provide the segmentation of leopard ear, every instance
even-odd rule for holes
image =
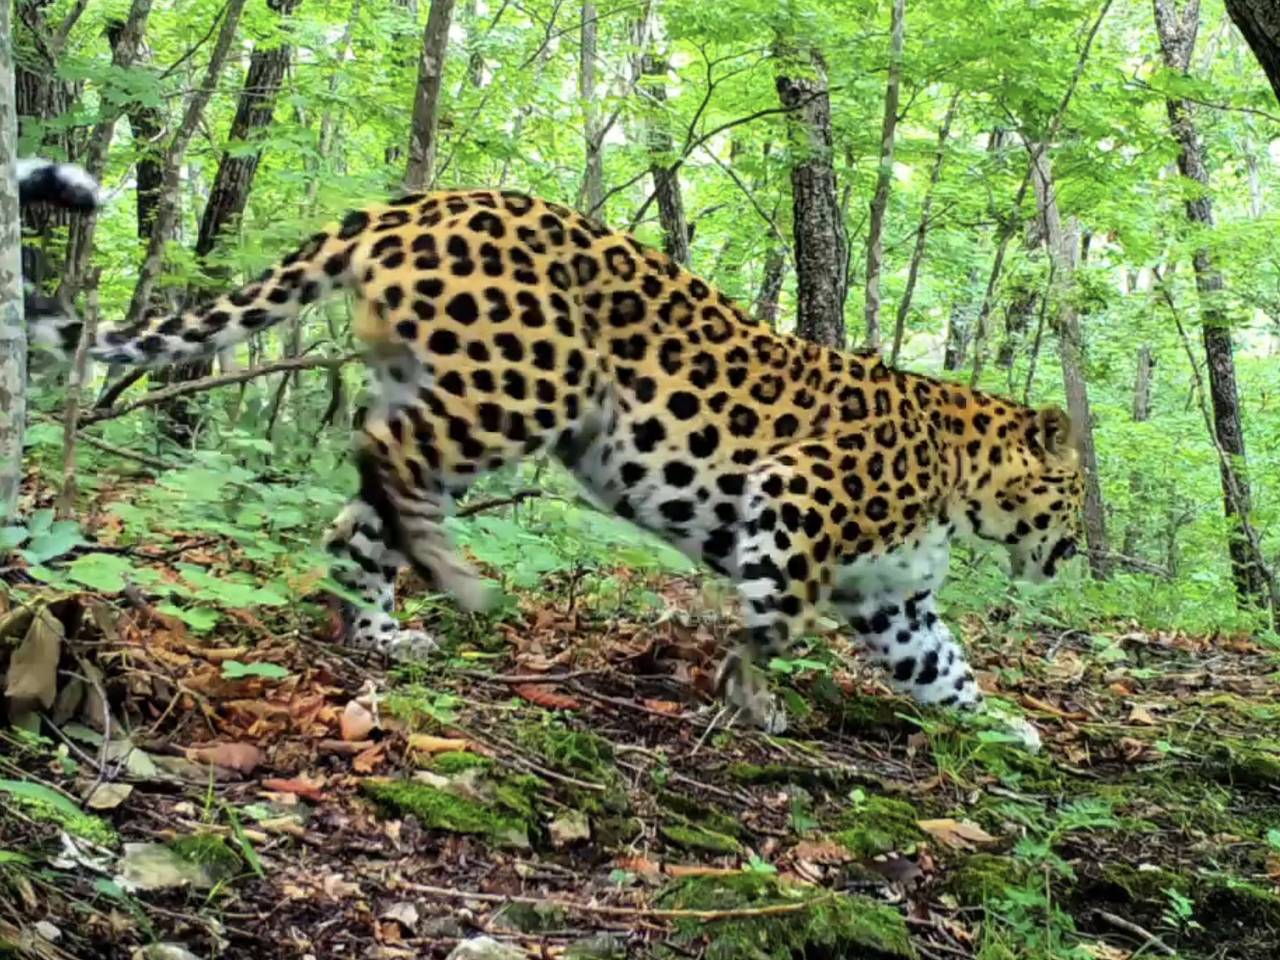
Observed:
[[[1052,456],[1062,456],[1076,449],[1077,438],[1074,426],[1066,412],[1056,406],[1049,406],[1040,410],[1037,415],[1037,424],[1045,451]]]

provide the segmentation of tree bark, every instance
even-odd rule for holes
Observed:
[[[1132,419],[1136,424],[1150,420],[1152,382],[1155,363],[1154,354],[1150,344],[1144,343],[1139,348],[1136,359],[1135,384],[1132,407]],[[1136,556],[1143,526],[1135,519],[1139,512],[1135,509],[1135,517],[1126,524],[1120,552],[1129,557]],[[1129,478],[1130,502],[1135,505],[1142,503],[1144,498],[1145,474],[1138,470],[1131,470]]]
[[[869,211],[869,228],[866,252],[865,303],[865,347],[878,350],[881,340],[880,318],[881,304],[880,282],[883,256],[883,224],[891,187],[895,137],[898,115],[902,55],[904,38],[905,0],[894,0],[892,9],[890,55],[882,125],[880,152],[876,185]],[[894,359],[900,344],[895,328]],[[922,232],[917,234],[918,244],[922,243]]]
[[[811,51],[808,75],[779,75],[775,83],[782,104],[787,110],[794,162],[791,173],[797,283],[797,332],[800,336],[832,347],[843,348],[846,341],[844,316],[847,276],[847,243],[834,170],[830,100],[824,64],[817,51]]]
[[[762,274],[760,289],[755,302],[755,316],[772,330],[776,330],[780,311],[780,297],[787,266],[787,258],[784,250],[780,244],[775,242],[768,247]]]
[[[1216,440],[1225,454],[1221,472],[1224,512],[1231,527],[1228,548],[1237,595],[1245,603],[1263,602],[1267,596],[1265,565],[1256,552],[1240,522],[1247,522],[1252,510],[1243,427],[1236,383],[1230,320],[1224,299],[1225,282],[1207,246],[1195,250],[1192,259],[1200,308],[1203,346],[1205,350]],[[1214,229],[1210,183],[1204,150],[1197,133],[1189,102],[1172,96],[1166,100],[1171,132],[1179,147],[1178,167],[1183,177],[1194,182],[1198,189],[1185,201],[1186,219],[1199,230]],[[1199,0],[1190,0],[1179,14],[1175,0],[1153,0],[1155,21],[1165,66],[1186,76],[1199,27]]]
[[[0,516],[11,519],[16,514],[18,495],[23,474],[22,459],[26,404],[26,365],[27,343],[23,312],[23,286],[21,272],[21,230],[19,197],[16,178],[17,122],[15,107],[13,49],[10,16],[11,5],[7,0],[0,0]]]
[[[1280,5],[1274,0],[1225,0],[1227,12],[1249,45],[1267,77],[1276,96],[1280,101]]]
[[[404,181],[405,188],[410,191],[423,191],[432,183],[438,143],[438,118],[439,96],[443,80],[445,56],[455,0],[431,0],[418,61],[418,73],[408,150],[408,163]]]
[[[673,260],[685,266],[690,264],[689,226],[686,217],[678,171],[671,163],[673,144],[664,114],[655,110],[646,126],[647,147],[651,157],[650,169],[663,237],[663,249]],[[666,57],[654,52],[644,54],[641,66],[642,88],[656,107],[663,108],[667,100],[666,79],[668,64]]]
[[[1034,186],[1050,256],[1054,264],[1054,289],[1050,292],[1056,301],[1060,356],[1068,413],[1076,429],[1085,479],[1084,522],[1090,570],[1096,578],[1105,578],[1108,573],[1108,550],[1105,520],[1105,506],[1102,496],[1088,390],[1084,372],[1083,339],[1074,293],[1075,278],[1080,250],[1079,225],[1073,216],[1064,225],[1059,212],[1047,148],[1028,143],[1032,163]]]
[[[145,312],[163,263],[164,247],[176,223],[179,185],[179,166],[228,57],[245,0],[229,0],[223,11],[223,21],[201,84],[188,101],[181,124],[169,142],[162,161],[163,183],[153,221],[150,225],[146,255],[140,271],[127,314],[127,324],[137,323]]]
[[[202,216],[195,248],[196,256],[202,260],[214,250],[218,235],[241,217],[246,206],[262,153],[261,149],[245,152],[243,145],[259,139],[272,122],[277,95],[292,56],[292,48],[285,39],[289,35],[282,22],[279,35],[270,41],[255,44],[237,104],[237,108],[209,197]],[[268,6],[284,20],[293,12],[300,0],[268,0]]]
[[[950,99],[939,130],[937,146],[928,184],[921,204],[921,213],[909,266],[907,282],[896,312],[890,362],[890,367],[897,364],[905,332],[905,326],[926,247],[934,191],[939,181],[945,157],[946,142],[959,98],[959,90]]]
[[[579,208],[596,212],[602,204],[604,195],[601,133],[596,102],[596,65],[598,30],[596,4],[590,0],[584,0],[581,6],[581,27],[579,61],[578,90],[583,112],[583,132],[585,159],[584,175],[579,198]]]

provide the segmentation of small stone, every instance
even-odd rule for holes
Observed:
[[[527,954],[521,949],[486,936],[482,936],[461,942],[447,957],[446,960],[527,960]]]
[[[580,811],[570,810],[552,820],[548,825],[548,833],[553,845],[558,848],[562,848],[575,842],[589,839],[591,834],[588,816]]]
[[[55,925],[45,920],[41,920],[34,923],[34,930],[41,938],[51,943],[55,943],[62,937],[62,931]]]
[[[419,915],[415,905],[407,901],[400,901],[393,904],[381,913],[379,919],[386,920],[392,920],[398,923],[407,931],[411,933],[415,930],[419,921]]]

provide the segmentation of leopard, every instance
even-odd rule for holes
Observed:
[[[1077,427],[1059,406],[1032,407],[973,388],[891,367],[877,351],[843,351],[769,328],[709,283],[655,248],[556,202],[505,189],[420,192],[353,210],[308,239],[252,282],[184,312],[151,314],[98,335],[91,354],[102,363],[166,364],[224,350],[339,290],[353,293],[353,327],[372,373],[370,395],[356,416],[354,452],[360,488],[329,529],[338,577],[363,600],[346,608],[348,642],[376,653],[412,659],[432,655],[435,638],[404,627],[395,615],[397,573],[407,567],[469,611],[484,610],[493,598],[490,587],[452,541],[444,523],[458,500],[481,476],[539,454],[563,463],[593,503],[653,533],[737,585],[743,621],[719,662],[715,693],[738,714],[771,731],[787,724],[761,666],[815,630],[821,611],[835,611],[893,688],[924,704],[976,711],[984,700],[962,646],[941,618],[938,597],[955,543],[987,541],[1007,550],[1012,576],[1034,581],[1051,579],[1079,550],[1083,479]]]
[[[21,250],[21,268],[23,284],[23,306],[30,346],[51,352],[56,359],[72,353],[79,341],[82,327],[81,317],[62,297],[48,295],[41,290],[41,283],[50,270],[47,258],[36,246],[22,245]],[[102,196],[100,184],[85,168],[75,163],[57,162],[37,157],[25,157],[16,160],[16,175],[20,208],[43,203],[82,215],[95,213],[101,208]]]

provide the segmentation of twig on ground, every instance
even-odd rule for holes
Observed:
[[[457,518],[462,518],[500,507],[519,504],[527,499],[541,496],[544,491],[534,488],[525,488],[517,491],[509,496],[485,500],[470,504],[458,509],[453,515]]]
[[[1095,908],[1094,913],[1098,918],[1120,930],[1142,939],[1144,948],[1148,946],[1168,956],[1176,956],[1176,951],[1165,943],[1153,933],[1136,923],[1105,910]]]
[[[96,449],[125,459],[129,459],[159,471],[166,471],[175,469],[175,465],[155,457],[115,445],[79,431],[77,437],[78,441]],[[82,416],[81,423],[87,418]]]
[[[680,909],[660,909],[596,904],[553,898],[483,893],[404,881],[401,885],[404,889],[423,894],[459,899],[499,903],[515,903],[546,906],[558,909],[603,915],[658,920],[690,919],[708,921],[775,916],[807,911],[837,897],[840,893],[829,890],[820,895],[803,901],[771,904],[757,907],[714,910]]]

